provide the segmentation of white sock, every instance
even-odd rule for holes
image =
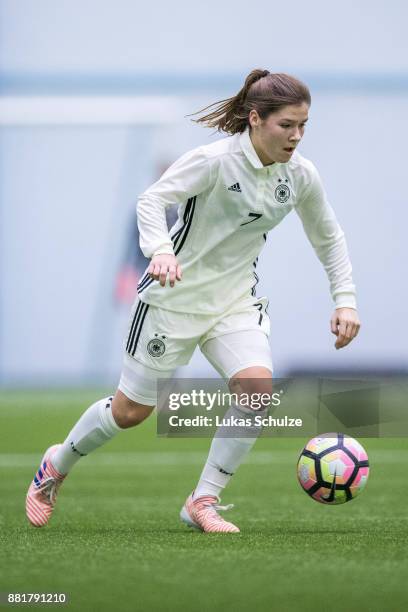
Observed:
[[[57,471],[66,475],[76,462],[82,457],[88,454],[105,443],[116,435],[117,432],[123,430],[117,424],[112,414],[111,406],[113,397],[109,397],[98,401],[89,407],[80,418],[71,431],[62,445],[55,453],[52,458],[52,463]]]
[[[262,427],[252,424],[242,428],[238,431],[234,429],[239,436],[235,438],[227,437],[231,428],[224,426],[220,426],[217,430],[212,442],[207,460],[193,495],[195,499],[205,495],[218,496],[228,483],[230,479],[254,445],[261,432]],[[241,406],[234,405],[225,413],[224,420],[230,417],[241,418],[246,418],[255,416],[252,409]],[[266,410],[255,412],[261,416],[265,416]]]

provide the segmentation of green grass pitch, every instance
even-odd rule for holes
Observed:
[[[408,518],[408,441],[400,439],[362,440],[369,454],[371,472],[366,491],[357,499],[340,507],[326,507],[308,498],[296,481],[295,464],[305,439],[259,439],[248,461],[241,467],[223,496],[223,503],[233,502],[236,507],[226,515],[239,525],[243,533],[231,536],[199,534],[179,522],[178,514],[182,503],[197,481],[210,441],[203,439],[165,439],[156,437],[154,417],[139,427],[120,434],[112,442],[79,463],[63,485],[53,519],[48,527],[36,530],[27,523],[24,512],[24,496],[44,450],[49,444],[61,441],[84,408],[104,394],[97,392],[4,392],[0,401],[1,469],[0,543],[0,592],[66,592],[70,600],[65,609],[87,611],[223,610],[290,611],[401,611],[408,608]]]

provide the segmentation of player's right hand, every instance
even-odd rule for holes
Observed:
[[[180,281],[182,277],[182,269],[175,256],[171,254],[161,254],[152,256],[151,262],[147,270],[151,278],[155,280],[159,280],[160,284],[164,288],[168,275],[170,287],[174,287],[176,280]]]

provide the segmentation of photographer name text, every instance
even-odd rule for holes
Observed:
[[[189,418],[176,415],[169,416],[169,423],[170,427],[231,427],[249,427],[253,426],[285,428],[290,427],[302,427],[303,423],[302,418],[294,418],[286,416],[279,418],[268,416],[255,415],[247,418],[229,417],[222,417],[218,416],[212,417],[200,415]]]

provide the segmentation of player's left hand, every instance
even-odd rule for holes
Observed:
[[[335,310],[331,318],[331,332],[338,337],[335,343],[335,348],[338,349],[345,347],[356,337],[360,329],[360,322],[356,309],[344,307]]]

